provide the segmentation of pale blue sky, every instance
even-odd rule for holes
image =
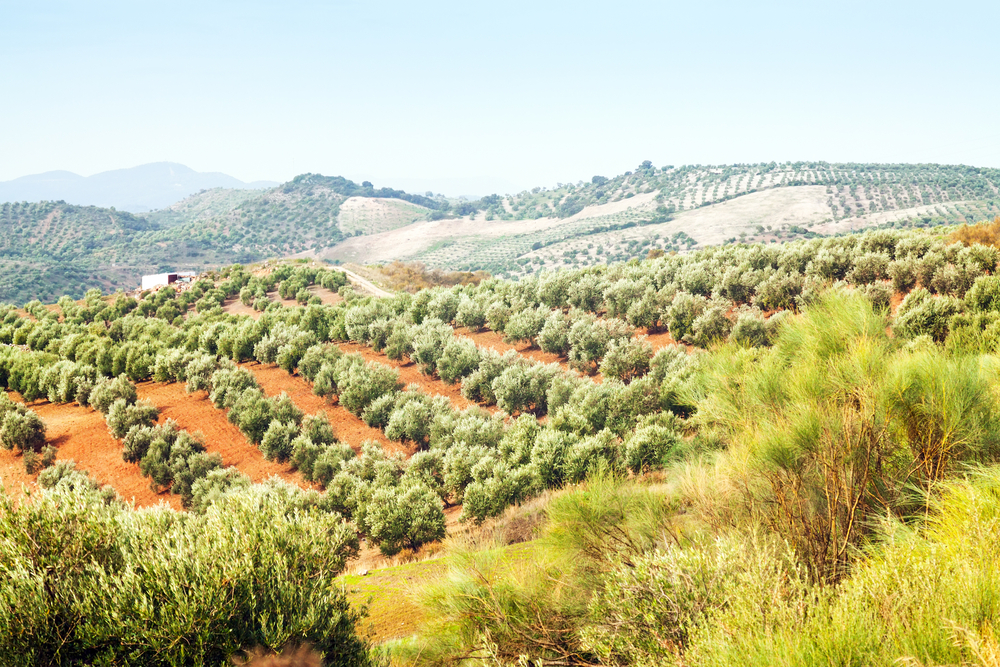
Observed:
[[[0,2],[0,180],[62,168],[84,175],[161,160],[178,161],[200,171],[221,171],[245,180],[286,180],[307,170],[420,191],[430,189],[452,195],[510,191],[619,173],[646,159],[662,164],[804,160],[962,163],[1000,168],[1000,53],[996,37],[1000,11],[996,2],[686,2],[252,2],[109,2]]]

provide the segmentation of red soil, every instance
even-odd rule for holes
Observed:
[[[418,385],[422,391],[430,395],[438,394],[448,398],[456,409],[464,410],[477,404],[461,395],[461,384],[449,385],[441,380],[422,374],[415,363],[409,362],[404,363],[389,359],[386,355],[376,352],[369,347],[353,343],[337,343],[338,347],[345,353],[359,353],[366,361],[374,361],[398,369],[400,373],[400,381],[406,385],[413,384]]]
[[[110,484],[125,500],[131,500],[136,507],[154,506],[164,502],[174,509],[181,509],[180,496],[166,492],[158,494],[150,490],[150,481],[140,473],[138,465],[126,462],[122,459],[121,446],[109,433],[103,416],[91,408],[83,408],[73,404],[53,404],[46,402],[35,402],[28,405],[45,423],[47,444],[57,447],[57,460],[74,459],[78,468],[87,471],[99,484]],[[21,457],[0,449],[0,474],[7,485],[19,485],[22,481],[33,488],[38,475],[30,476],[25,474]],[[8,393],[12,399],[23,403],[21,397],[15,393]],[[15,465],[21,469],[18,473],[13,470]]]
[[[228,421],[226,411],[215,408],[204,391],[188,395],[182,383],[161,383],[145,382],[137,386],[139,397],[150,401],[161,410],[159,423],[173,418],[181,428],[193,434],[203,434],[207,452],[221,454],[224,466],[233,466],[249,476],[253,482],[258,483],[275,476],[305,488],[314,488],[307,482],[287,463],[283,464],[266,460],[258,447],[249,442],[236,426]]]
[[[493,348],[501,353],[510,350],[515,350],[522,356],[543,363],[557,363],[568,368],[568,362],[562,357],[553,353],[548,353],[532,347],[530,343],[511,344],[504,342],[502,335],[487,329],[477,332],[473,332],[464,328],[456,328],[456,335],[471,339],[479,346],[485,348]]]
[[[276,396],[283,392],[287,393],[297,407],[308,414],[314,414],[321,411],[325,412],[339,440],[351,446],[356,452],[360,453],[362,442],[372,440],[381,444],[384,450],[391,452],[400,452],[408,456],[413,453],[413,449],[388,439],[381,430],[369,426],[342,406],[329,403],[324,399],[312,393],[312,386],[301,376],[292,376],[279,367],[251,362],[240,365],[252,372],[263,389],[270,396]]]

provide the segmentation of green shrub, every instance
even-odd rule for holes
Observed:
[[[28,410],[19,410],[13,409],[5,411],[0,422],[0,447],[25,453],[30,452],[39,452],[45,445],[45,425],[35,412]]]
[[[98,493],[58,486],[32,502],[15,505],[7,498],[0,499],[0,533],[11,538],[0,541],[0,559],[10,571],[0,582],[0,618],[5,619],[4,652],[11,665],[66,664],[222,664],[238,653],[260,646],[276,651],[289,642],[309,642],[325,657],[326,665],[367,665],[366,646],[353,631],[358,618],[334,580],[348,558],[358,553],[354,532],[337,517],[316,511],[287,512],[287,505],[251,487],[238,494],[227,494],[202,514],[179,515],[165,508],[138,513],[117,503],[106,504]],[[267,620],[282,617],[277,626]]]
[[[129,404],[135,403],[138,397],[135,386],[126,376],[120,375],[112,379],[102,378],[90,393],[89,400],[90,405],[103,414],[107,415],[113,403],[120,399]]]
[[[624,464],[632,472],[638,474],[646,472],[661,465],[669,453],[680,444],[681,440],[675,429],[671,428],[660,423],[653,422],[640,426],[626,439],[624,447]]]
[[[123,439],[133,426],[148,427],[154,424],[159,415],[159,409],[148,400],[139,400],[132,404],[127,403],[125,398],[118,398],[110,407],[107,413],[106,418],[108,429],[112,436],[117,439]]]
[[[442,354],[437,361],[437,371],[440,378],[447,383],[454,384],[469,375],[478,367],[481,356],[478,348],[473,341],[465,338],[454,337],[445,344]]]
[[[634,338],[612,340],[609,344],[606,352],[599,366],[601,374],[606,377],[615,378],[627,383],[637,377],[644,375],[649,369],[650,361],[653,356],[652,347],[644,335]]]
[[[892,328],[902,336],[911,338],[927,334],[934,340],[940,342],[946,338],[950,329],[951,319],[963,310],[964,305],[962,301],[950,296],[934,297],[925,289],[917,288],[909,293],[900,304]]]
[[[284,422],[274,418],[269,425],[260,443],[260,448],[265,457],[269,460],[286,461],[292,456],[293,448],[292,442],[299,434],[299,428],[294,422]]]
[[[569,334],[569,326],[565,317],[559,309],[549,314],[544,323],[538,335],[538,345],[542,351],[565,356],[570,349]]]
[[[440,499],[434,491],[420,484],[403,487],[378,486],[365,504],[364,519],[361,527],[384,555],[391,556],[406,548],[416,550],[425,543],[442,539],[445,535],[445,520]]]

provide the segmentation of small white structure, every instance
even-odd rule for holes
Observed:
[[[168,285],[176,282],[178,277],[176,273],[163,273],[165,274],[146,275],[142,276],[141,283],[141,289],[143,290],[152,289],[156,287]]]
[[[182,282],[189,282],[198,274],[194,272],[178,272],[176,273],[167,273],[142,276],[141,283],[141,290],[146,290],[168,285],[175,283],[179,280]]]

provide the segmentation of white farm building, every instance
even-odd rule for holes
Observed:
[[[194,272],[177,272],[175,273],[167,273],[141,276],[141,290],[146,290],[168,285],[172,284],[179,281],[188,282],[198,275]]]

